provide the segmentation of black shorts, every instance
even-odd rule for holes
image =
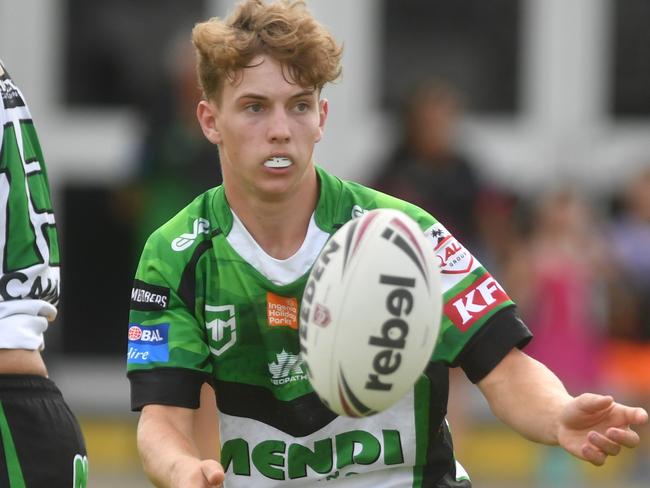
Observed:
[[[78,423],[54,382],[44,377],[28,375],[0,375],[0,487],[15,488],[52,488],[63,487],[83,488],[87,487],[88,467],[85,443]]]

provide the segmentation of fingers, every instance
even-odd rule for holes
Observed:
[[[611,418],[612,423],[610,425],[622,428],[632,425],[644,425],[648,420],[648,413],[643,408],[637,407],[631,407],[618,403],[614,403],[614,406],[612,410],[613,414]]]
[[[584,444],[581,451],[582,457],[587,461],[597,466],[602,466],[605,462],[607,455],[602,451],[596,448],[590,444]]]
[[[594,394],[592,393],[585,393],[577,397],[577,405],[580,410],[586,413],[594,413],[609,408],[613,403],[613,397]]]
[[[634,431],[630,429],[625,429],[613,427],[606,430],[606,437],[611,441],[625,447],[632,448],[637,447],[640,442],[640,438],[638,434]]]
[[[634,425],[640,425],[645,424],[648,420],[648,415],[647,411],[642,408],[636,407],[637,408],[630,407],[626,407],[625,415],[628,423]]]
[[[614,456],[620,453],[621,448],[621,444],[620,444],[608,437],[597,432],[591,431],[588,436],[588,439],[590,443],[605,454],[609,456]]]
[[[605,435],[592,431],[588,434],[588,443],[583,444],[581,452],[584,459],[599,467],[604,464],[608,456],[615,456],[619,454],[622,446],[632,448],[638,446],[640,439],[639,435],[631,429],[609,428]]]
[[[210,487],[219,487],[224,480],[225,477],[223,469],[220,463],[215,460],[203,460],[201,463],[201,468],[203,475],[208,482]]]

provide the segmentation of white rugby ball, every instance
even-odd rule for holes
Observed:
[[[312,269],[302,298],[299,330],[302,356],[313,388],[328,408],[338,414],[353,417],[368,416],[388,408],[403,398],[425,369],[431,357],[438,337],[442,308],[442,292],[439,266],[433,248],[416,222],[404,213],[393,209],[378,209],[366,213],[342,226],[325,245]]]

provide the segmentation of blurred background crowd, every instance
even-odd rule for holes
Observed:
[[[585,390],[609,392],[630,403],[650,407],[650,32],[650,3],[645,0],[354,0],[307,0],[312,11],[345,45],[343,80],[325,90],[331,108],[325,137],[317,149],[316,161],[342,177],[354,179],[420,205],[442,221],[500,281],[519,306],[521,316],[536,335],[527,352],[552,368],[574,394]],[[99,486],[101,476],[130,476],[141,487],[134,441],[135,415],[128,412],[128,385],[123,373],[131,280],[146,236],[201,192],[220,183],[218,154],[203,138],[193,112],[199,96],[189,35],[193,22],[224,13],[234,1],[100,0],[0,0],[0,55],[26,95],[39,130],[50,175],[62,244],[63,296],[59,317],[48,333],[45,352],[52,374],[83,423],[89,446],[91,486]],[[501,428],[462,375],[454,372],[450,416],[457,441],[457,453],[480,486],[599,486],[645,486],[650,478],[650,430],[637,454],[622,456],[602,471],[587,470],[556,450],[529,445]]]

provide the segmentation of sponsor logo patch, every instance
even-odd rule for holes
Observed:
[[[193,228],[191,233],[185,233],[174,239],[171,244],[171,248],[175,251],[179,252],[191,247],[199,235],[202,233],[208,234],[210,231],[210,226],[209,221],[203,218],[199,218],[193,221]]]
[[[164,324],[148,325],[130,324],[128,332],[128,343],[127,362],[141,364],[155,362],[167,362],[169,359],[168,339],[169,323]]]
[[[276,354],[276,361],[268,364],[269,371],[272,376],[271,382],[275,385],[281,385],[296,381],[306,380],[307,376],[302,366],[302,361],[299,356],[287,352],[283,348],[282,353]]]
[[[279,326],[286,326],[296,330],[298,329],[298,303],[296,297],[284,297],[267,291],[267,316],[268,322],[270,327]]]
[[[434,243],[434,249],[442,274],[462,274],[470,272],[474,264],[474,259],[470,252],[454,237],[449,232],[442,224],[436,223],[425,231],[426,236]]]
[[[135,279],[131,294],[131,309],[141,311],[161,311],[168,309],[170,289],[168,288],[151,284]]]
[[[9,77],[7,72],[3,70],[0,76],[0,96],[6,109],[26,106],[19,92]]]
[[[373,432],[357,429],[338,431],[330,437],[321,438],[316,434],[293,443],[271,437],[261,441],[255,441],[249,438],[231,438],[223,442],[220,458],[227,476],[233,475],[246,476],[250,479],[268,479],[270,484],[277,483],[277,480],[296,480],[299,485],[321,486],[320,481],[325,482],[323,486],[329,486],[326,482],[331,480],[341,480],[343,486],[346,478],[356,476],[362,472],[373,471],[387,467],[396,467],[404,464],[408,449],[403,443],[401,431],[384,428],[379,432]],[[314,446],[316,463],[305,456],[305,445]],[[320,480],[316,480],[316,475],[322,475]],[[258,485],[252,481],[247,486]],[[267,484],[260,480],[259,485]],[[312,480],[311,484],[304,480]]]
[[[38,275],[34,276],[19,272],[13,272],[0,275],[0,297],[4,300],[8,301],[10,300],[28,298],[44,300],[56,305],[59,300],[59,282],[58,277],[42,277]]]
[[[475,322],[499,305],[509,300],[508,296],[503,289],[492,276],[488,274],[476,282],[469,288],[460,293],[447,302],[444,307],[444,313],[447,315],[457,328],[464,332],[470,328]]]

